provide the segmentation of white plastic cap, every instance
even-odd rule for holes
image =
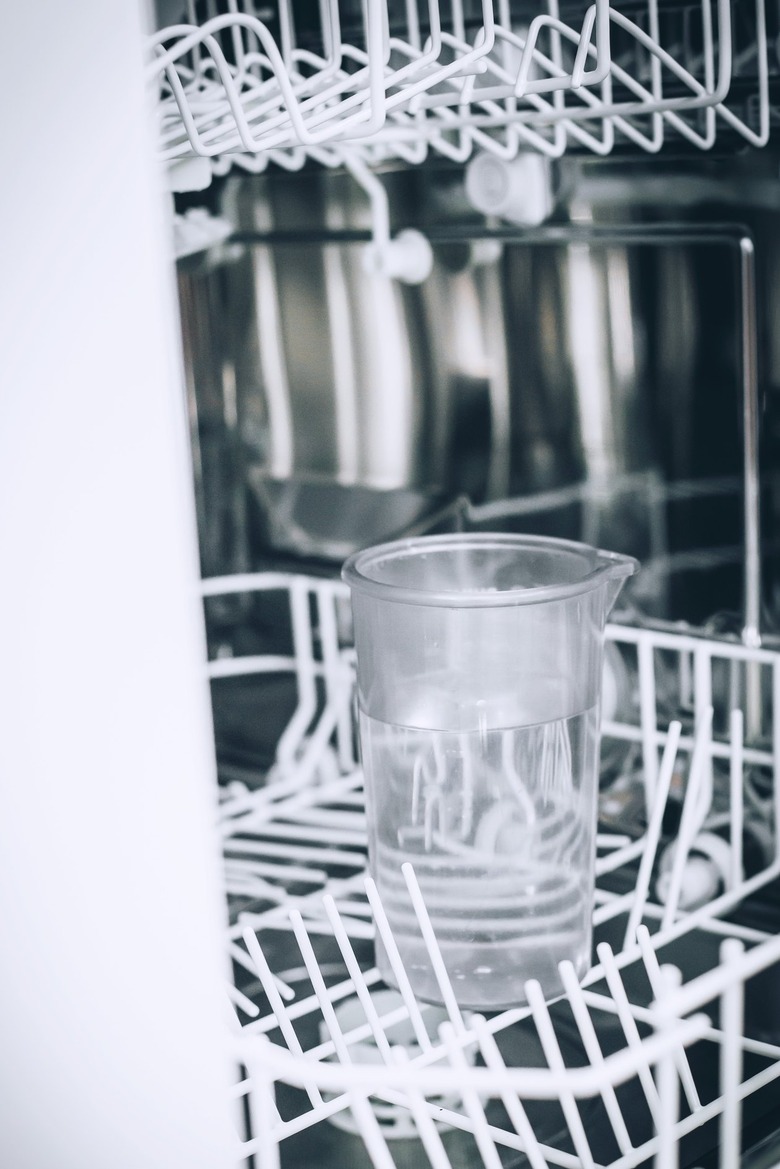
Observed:
[[[174,234],[174,246],[176,259],[204,250],[224,241],[232,234],[233,228],[229,221],[213,215],[205,208],[192,208],[183,215],[173,216]]]
[[[407,229],[402,231],[394,238],[381,246],[374,243],[367,245],[363,255],[363,267],[367,274],[386,277],[410,284],[422,283],[430,275],[433,265],[433,251],[429,241],[422,233],[413,229]]]
[[[533,153],[520,154],[513,160],[505,160],[488,153],[483,153],[474,157],[467,167],[465,179],[466,193],[476,209],[487,215],[495,215],[522,226],[535,226],[541,224],[551,213],[554,203],[549,162],[545,156]]]
[[[170,161],[167,165],[166,170],[168,189],[173,192],[188,192],[205,190],[210,186],[212,178],[212,167],[210,158],[199,156],[187,156],[187,157]]]

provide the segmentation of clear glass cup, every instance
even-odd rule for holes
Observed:
[[[638,567],[634,559],[563,540],[506,534],[469,533],[402,540],[361,551],[346,561],[342,575],[351,588],[355,636],[361,756],[365,774],[370,866],[414,991],[422,1000],[441,1002],[441,994],[401,870],[405,861],[412,863],[456,998],[464,1008],[499,1009],[525,1002],[525,980],[537,978],[547,998],[561,992],[558,962],[568,958],[581,976],[590,962],[596,835],[603,627],[623,583]],[[383,944],[377,940],[377,964],[386,983],[396,984]]]

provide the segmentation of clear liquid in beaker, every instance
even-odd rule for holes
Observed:
[[[537,978],[548,998],[561,990],[558,962],[569,958],[580,975],[590,963],[595,851],[598,733],[598,707],[566,719],[520,727],[449,732],[387,724],[361,714],[361,741],[369,816],[371,868],[414,991],[423,1000],[442,1001],[400,868],[408,860],[413,866],[457,1000],[464,1007],[496,1009],[524,1002],[524,981]],[[395,983],[383,946],[378,941],[377,962],[385,982]]]

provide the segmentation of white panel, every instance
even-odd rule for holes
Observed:
[[[224,906],[213,822],[216,791],[201,616],[197,596],[197,561],[170,254],[169,225],[146,127],[141,34],[144,14],[132,0],[44,1],[10,6],[4,15],[3,86],[13,97],[13,116],[4,119],[0,314],[0,926],[0,1163],[19,1169],[164,1169],[221,1169],[231,1163],[223,1018],[221,934]]]

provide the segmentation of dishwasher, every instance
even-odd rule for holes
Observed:
[[[72,9],[46,1],[8,13],[6,255],[0,280],[2,628],[3,1093],[0,1144],[8,1167],[431,1169],[765,1167],[780,1165],[780,593],[774,581],[779,297],[778,12],[758,0],[515,3],[511,0],[223,0],[85,2]],[[404,875],[436,992],[415,995],[378,886],[367,874],[367,826],[357,727],[353,614],[341,561],[381,540],[501,531],[609,547],[641,563],[604,630],[593,956],[584,976],[561,966],[562,992],[483,1012],[459,1002],[413,868]],[[393,970],[391,987],[376,969],[377,940]]]

